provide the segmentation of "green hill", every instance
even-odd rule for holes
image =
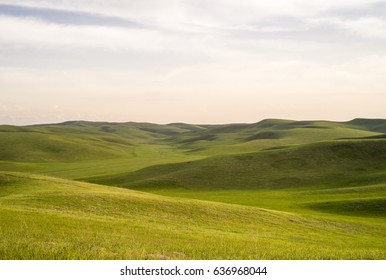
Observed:
[[[113,123],[76,121],[72,121],[58,124],[44,125],[38,125],[22,127],[8,126],[0,126],[0,159],[3,160],[25,162],[69,161],[76,161],[88,159],[109,158],[130,155],[131,147],[146,144],[160,144],[160,139],[181,133],[188,130],[172,126],[160,125],[145,123]]]
[[[382,119],[370,119],[358,118],[351,121],[347,122],[347,124],[360,129],[378,132],[386,133],[386,120]]]
[[[132,157],[133,147],[157,145],[174,149],[177,153],[192,154],[204,157],[245,152],[254,152],[263,149],[288,145],[296,145],[342,138],[374,137],[379,135],[378,129],[382,124],[381,120],[376,120],[376,124],[368,125],[369,120],[359,122],[354,120],[347,123],[340,123],[317,121],[304,122],[283,120],[266,120],[253,124],[207,125],[192,125],[179,123],[164,125],[145,123],[119,123],[72,121],[56,124],[27,126],[21,127],[0,125],[0,160],[16,162],[43,162],[74,161],[126,157]]]
[[[380,173],[386,173],[386,140],[358,140],[352,141],[342,140],[303,145],[287,148],[275,149],[257,152],[213,157],[196,161],[151,166],[137,171],[123,174],[94,178],[100,183],[111,185],[151,188],[166,186],[173,186],[196,189],[204,188],[213,189],[271,189],[301,187],[327,187],[339,185],[360,185],[363,180],[365,185],[370,182],[386,182],[386,177],[381,177]]]
[[[176,135],[167,139],[170,144],[179,148],[187,150],[192,153],[208,156],[222,155],[227,154],[249,153],[271,148],[292,145],[298,145],[312,143],[320,141],[336,140],[343,138],[356,138],[378,136],[379,132],[371,130],[363,126],[353,126],[350,121],[346,123],[322,121],[297,121],[268,119],[254,124],[237,124],[206,126],[204,130],[191,131]]]
[[[157,165],[133,172],[115,175],[90,178],[89,181],[118,186],[166,195],[180,197],[184,197],[262,207],[279,210],[302,213],[312,210],[345,215],[362,216],[367,213],[368,217],[384,217],[386,212],[386,141],[382,140],[343,141],[343,140],[304,145],[297,147],[278,149],[254,153],[213,157],[206,159],[181,163]]]
[[[176,162],[192,158],[197,159],[197,156],[186,156],[183,152],[163,143],[164,139],[178,133],[183,133],[184,129],[169,126],[144,123],[115,123],[72,121],[59,124],[39,125],[21,127],[9,126],[0,126],[0,170],[16,171],[40,173],[69,178],[80,178],[100,174],[107,174],[139,169],[155,163]]]

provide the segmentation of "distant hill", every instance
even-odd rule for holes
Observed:
[[[103,158],[114,158],[123,156],[130,151],[130,147],[153,144],[154,145],[167,145],[184,152],[208,156],[258,151],[263,149],[288,145],[295,145],[344,138],[378,137],[386,131],[386,120],[376,120],[356,119],[345,123],[321,121],[297,121],[268,119],[254,124],[206,125],[195,125],[180,123],[175,123],[164,125],[132,122],[122,123],[71,121],[55,124],[25,126],[21,127],[5,125],[0,126],[0,160],[26,162],[74,161]]]

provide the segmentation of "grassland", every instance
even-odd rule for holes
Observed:
[[[0,242],[0,255],[5,259],[133,259],[256,259],[267,258],[272,259],[293,258],[298,259],[319,258],[323,259],[338,258],[357,258],[376,259],[385,257],[384,242],[386,227],[382,220],[356,221],[341,219],[315,218],[311,216],[244,206],[187,199],[177,199],[124,189],[77,182],[42,176],[13,173],[2,173],[1,178],[0,208],[2,220],[0,228],[2,238]]]
[[[304,121],[276,120],[272,119],[253,124],[207,125],[172,124],[67,122],[59,124],[18,127],[14,126],[0,126],[0,259],[386,259],[386,120],[356,119],[350,122]]]

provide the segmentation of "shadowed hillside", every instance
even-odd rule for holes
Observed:
[[[296,187],[319,187],[344,184],[349,186],[378,182],[386,182],[386,140],[345,141],[338,141],[304,145],[304,146],[244,154],[212,157],[203,160],[153,166],[134,172],[107,177],[96,177],[95,181],[100,183],[138,188],[172,186],[187,188],[235,189],[287,188]]]

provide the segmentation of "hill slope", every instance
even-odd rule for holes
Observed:
[[[186,131],[180,128],[144,123],[96,123],[90,122],[77,121],[58,124],[48,125],[39,125],[22,127],[6,126],[0,126],[0,160],[24,162],[71,161],[76,161],[89,159],[112,158],[120,157],[124,155],[130,155],[132,148],[137,145],[157,143],[157,139],[176,134]]]
[[[385,242],[385,223],[364,223],[327,219],[267,210],[256,208],[193,200],[168,198],[129,190],[19,173],[0,173],[0,229],[2,236],[0,243],[0,254],[3,259],[246,259],[320,259],[328,258],[361,259],[385,258]]]
[[[371,182],[386,182],[386,140],[364,140],[346,141],[342,140],[304,145],[285,149],[276,149],[260,152],[213,157],[202,160],[171,164],[156,165],[133,172],[103,177],[96,177],[93,181],[110,185],[127,186],[140,186],[144,188],[148,186],[157,186],[161,188],[166,185],[198,189],[202,188],[221,189],[270,189],[298,187],[320,187],[334,185],[360,185],[364,180],[364,184]],[[383,172],[385,176],[379,176]]]
[[[358,216],[377,217],[386,217],[386,140],[342,140],[304,145],[297,147],[245,154],[223,156],[181,163],[157,165],[133,172],[114,175],[89,178],[88,181],[129,188],[166,195],[216,201],[255,206],[301,213],[310,209],[337,214]]]

